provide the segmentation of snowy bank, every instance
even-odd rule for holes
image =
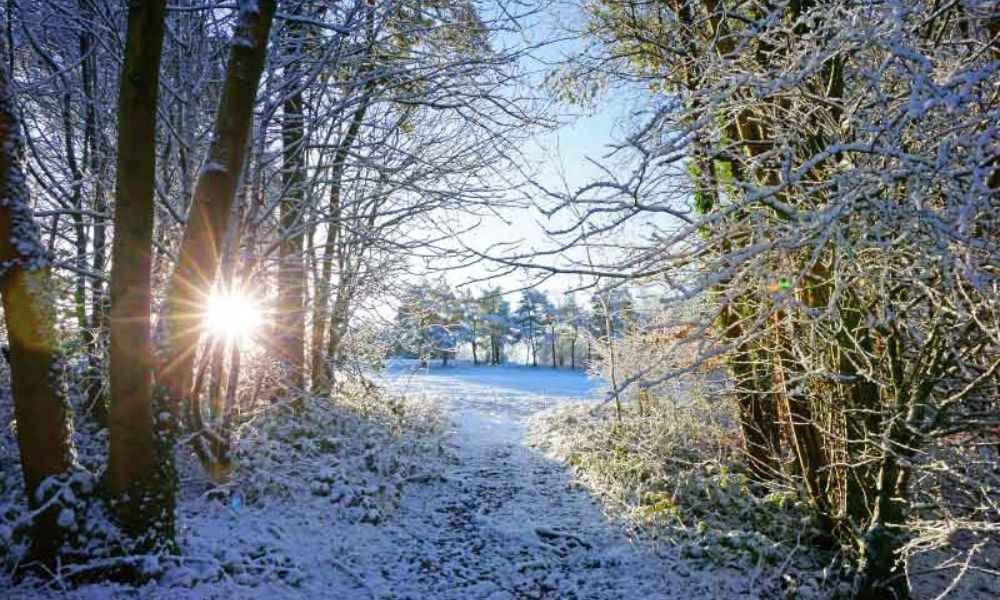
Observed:
[[[425,403],[369,393],[335,398],[310,398],[301,414],[284,409],[269,409],[245,419],[239,427],[234,474],[227,486],[212,486],[188,451],[178,451],[181,475],[178,515],[180,553],[175,556],[135,557],[151,580],[140,588],[102,581],[71,588],[70,574],[85,568],[98,578],[103,564],[77,565],[46,580],[33,577],[15,584],[9,577],[25,548],[13,543],[20,538],[10,530],[23,514],[21,489],[8,466],[16,463],[16,445],[11,442],[9,428],[3,432],[4,487],[0,487],[6,545],[0,551],[7,567],[0,576],[0,589],[9,589],[17,598],[316,598],[323,597],[350,598],[370,596],[367,582],[344,551],[345,546],[369,544],[374,530],[398,505],[408,485],[437,479],[443,453],[441,413]],[[100,433],[81,444],[95,452],[102,443]]]

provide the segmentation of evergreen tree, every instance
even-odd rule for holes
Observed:
[[[440,358],[445,365],[468,335],[468,327],[463,320],[463,311],[454,293],[443,279],[434,283],[420,281],[406,287],[401,298],[396,320],[397,353],[404,356],[419,357],[424,365],[429,359]]]
[[[490,364],[495,365],[503,364],[505,357],[504,349],[511,336],[511,319],[509,303],[503,297],[500,288],[484,289],[479,299],[480,314],[483,325],[483,330],[489,342],[489,352]]]
[[[524,343],[530,355],[532,366],[538,367],[538,344],[544,337],[546,327],[549,323],[554,312],[554,308],[543,291],[531,288],[523,291],[518,307],[513,316],[512,322],[517,333],[517,338]]]
[[[459,343],[470,343],[474,365],[479,365],[479,338],[482,333],[483,323],[480,305],[477,298],[467,289],[463,289],[457,296],[460,323],[459,338]]]
[[[558,328],[563,339],[569,342],[569,354],[571,370],[576,368],[576,347],[581,331],[586,331],[589,316],[577,302],[574,294],[567,294],[558,309]]]

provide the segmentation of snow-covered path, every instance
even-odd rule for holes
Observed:
[[[405,481],[399,503],[374,519],[358,518],[387,485],[400,485],[396,469],[381,477],[380,461],[406,461],[401,448],[380,448],[374,439],[356,439],[357,446],[339,453],[314,452],[305,446],[294,451],[270,438],[260,440],[267,462],[243,480],[261,490],[261,497],[235,513],[230,504],[211,498],[195,467],[181,493],[180,521],[183,555],[163,562],[164,572],[140,588],[100,581],[61,593],[53,583],[18,588],[15,597],[36,600],[55,598],[90,600],[319,600],[520,600],[524,599],[635,600],[735,598],[753,597],[750,584],[735,571],[694,565],[679,558],[673,548],[630,542],[587,490],[575,484],[567,469],[524,444],[525,422],[530,415],[560,403],[593,399],[589,380],[579,373],[517,367],[461,367],[411,373],[395,367],[379,377],[393,392],[424,396],[445,409],[455,426],[445,453],[428,452],[426,469]],[[358,426],[344,421],[338,440]],[[282,483],[277,487],[262,484],[257,477]]]
[[[446,406],[458,427],[452,439],[455,462],[445,472],[444,480],[409,489],[399,510],[382,528],[382,534],[397,537],[396,543],[376,543],[383,552],[390,547],[393,556],[381,556],[382,569],[370,592],[401,598],[493,598],[578,598],[582,599],[719,597],[723,578],[707,577],[673,556],[669,549],[659,552],[649,547],[632,544],[603,513],[600,505],[575,483],[565,468],[523,445],[524,418],[554,404],[591,398],[590,383],[582,374],[516,367],[460,367],[416,372],[393,368],[383,378],[392,391],[423,395]]]

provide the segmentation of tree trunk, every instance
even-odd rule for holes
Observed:
[[[537,347],[536,342],[533,322],[529,322],[529,344],[532,360],[532,366],[536,368],[538,367],[537,358]]]
[[[171,461],[169,448],[163,448],[164,455],[158,456],[152,399],[153,353],[150,331],[151,297],[151,255],[153,240],[155,174],[156,110],[165,13],[165,0],[130,3],[126,47],[120,87],[116,204],[111,285],[109,462],[107,484],[112,497],[116,499],[117,518],[122,529],[135,540],[139,552],[171,544],[173,539],[173,482],[163,479],[160,467]]]
[[[205,300],[212,287],[220,259],[220,245],[227,229],[246,153],[256,95],[266,56],[268,37],[275,10],[275,0],[240,1],[240,14],[230,52],[211,144],[196,184],[186,226],[171,281],[166,313],[163,320],[165,326],[164,355],[160,373],[161,396],[176,418],[179,407],[189,402],[194,359],[201,331],[200,322]]]
[[[551,334],[551,345],[552,367],[553,369],[557,368],[556,351],[556,335],[555,328],[553,325],[550,332]]]
[[[336,360],[348,324],[350,304],[353,292],[349,271],[342,268],[341,278],[338,284],[338,291],[333,307],[329,322],[328,344],[326,350],[326,361],[332,361]]]
[[[106,266],[106,213],[108,208],[105,196],[104,173],[106,150],[98,117],[97,102],[98,67],[94,37],[87,25],[94,18],[92,4],[87,0],[78,0],[78,8],[84,21],[80,31],[81,78],[85,101],[84,130],[85,147],[89,155],[89,171],[93,184],[93,206],[95,213],[92,238],[93,252],[91,267],[95,275],[103,274]],[[86,411],[98,424],[107,425],[108,408],[103,386],[103,359],[105,340],[103,333],[109,326],[107,299],[104,281],[99,276],[91,277],[91,312],[87,339],[89,380],[86,391]]]
[[[286,99],[283,105],[282,128],[282,178],[284,191],[279,208],[280,232],[278,275],[278,330],[277,351],[282,364],[283,378],[281,385],[290,390],[303,389],[305,312],[304,297],[306,286],[303,258],[303,213],[305,206],[305,149],[308,142],[305,131],[304,106],[297,55],[302,46],[303,27],[295,21],[289,21],[284,25],[289,38],[284,41],[287,51],[284,80]],[[295,405],[299,407],[301,396],[296,395]],[[296,4],[291,10],[295,13],[300,11]]]
[[[330,387],[330,377],[328,361],[333,358],[324,347],[324,339],[330,339],[325,335],[334,336],[334,315],[328,313],[329,307],[332,272],[332,267],[337,246],[340,242],[341,230],[340,216],[341,210],[342,184],[349,154],[359,133],[371,101],[375,83],[373,78],[368,78],[362,93],[359,106],[352,115],[348,128],[339,144],[333,161],[329,204],[330,210],[330,222],[327,229],[327,237],[322,258],[320,279],[317,283],[312,326],[311,355],[311,364],[313,376],[312,387],[314,392],[327,393]],[[374,47],[369,43],[369,58],[374,51]],[[367,69],[361,69],[362,74],[367,73]]]
[[[0,290],[8,335],[12,393],[21,463],[29,508],[36,509],[48,499],[37,495],[38,488],[47,478],[64,474],[72,467],[71,415],[64,397],[60,380],[62,372],[56,328],[56,316],[50,281],[50,258],[40,240],[40,235],[31,213],[25,177],[20,164],[20,126],[14,106],[5,56],[0,59],[0,265]],[[59,506],[55,504],[37,516],[32,525],[32,557],[49,565],[53,565],[65,534],[58,524]],[[6,40],[6,32],[0,24],[0,38]]]
[[[901,527],[905,519],[906,498],[909,491],[900,488],[905,486],[904,471],[893,454],[894,448],[887,448],[880,465],[873,504],[874,510],[870,524],[859,540],[859,552],[860,558],[854,597],[875,600],[904,600],[910,597],[909,585],[899,553],[903,546],[904,536]],[[895,441],[907,438],[901,433],[903,418],[897,418],[888,439]]]
[[[778,461],[778,425],[775,416],[776,395],[767,393],[770,387],[759,374],[758,357],[747,341],[742,341],[731,355],[728,366],[735,382],[741,432],[750,471],[759,482],[772,480],[780,473]],[[720,322],[723,338],[736,342],[742,339],[743,331],[740,321],[740,313],[729,303],[722,307]]]
[[[334,246],[337,242],[339,227],[337,222],[340,210],[340,182],[335,164],[334,169],[334,180],[331,185],[330,196],[331,221],[328,225],[323,255],[321,262],[319,279],[316,283],[311,332],[311,387],[313,393],[324,394],[329,392],[331,381],[325,348],[327,324],[329,320],[330,282],[332,275],[332,269]]]

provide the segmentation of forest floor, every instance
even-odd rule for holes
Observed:
[[[629,539],[586,489],[576,484],[563,464],[549,459],[524,444],[527,418],[559,404],[595,399],[595,384],[580,372],[515,366],[492,367],[463,365],[431,369],[391,368],[382,379],[396,392],[423,396],[445,407],[454,423],[452,464],[443,472],[444,482],[408,494],[386,534],[393,535],[395,530],[416,534],[403,539],[391,563],[418,566],[393,573],[385,582],[402,598],[561,598],[598,599],[735,597],[746,591],[737,573],[716,568],[709,571],[680,559],[671,547],[659,547]]]
[[[599,382],[565,369],[456,365],[421,368],[413,362],[397,361],[375,378],[392,394],[388,399],[360,393],[361,401],[311,399],[304,414],[270,411],[244,425],[233,481],[224,488],[210,486],[196,462],[182,455],[178,518],[180,555],[145,559],[148,582],[140,587],[106,582],[71,585],[72,565],[58,577],[12,582],[9,570],[19,551],[14,529],[24,510],[12,427],[0,430],[0,562],[0,599],[268,599],[507,600],[536,599],[581,600],[793,597],[814,598],[824,594],[777,592],[761,584],[761,570],[736,561],[701,560],[683,552],[683,545],[645,535],[608,513],[617,513],[576,479],[566,463],[529,444],[541,418],[599,403]],[[75,434],[80,463],[99,475],[105,439],[82,428]],[[972,579],[955,598],[980,598],[989,585]],[[9,402],[0,401],[0,421],[9,422]]]
[[[629,599],[757,597],[743,573],[681,559],[675,548],[630,539],[562,464],[549,459],[525,444],[526,420],[534,414],[561,404],[595,400],[594,383],[580,372],[524,367],[449,366],[420,369],[409,363],[396,363],[378,378],[392,392],[416,399],[436,416],[418,416],[419,425],[387,425],[385,420],[359,418],[314,404],[311,412],[293,425],[259,426],[231,489],[220,491],[199,480],[197,465],[183,465],[179,520],[182,555],[149,561],[153,579],[141,588],[99,582],[73,588],[56,581],[29,581],[14,588],[0,575],[0,597],[32,598],[238,598],[542,599]],[[241,505],[232,504],[235,490],[241,492]]]

